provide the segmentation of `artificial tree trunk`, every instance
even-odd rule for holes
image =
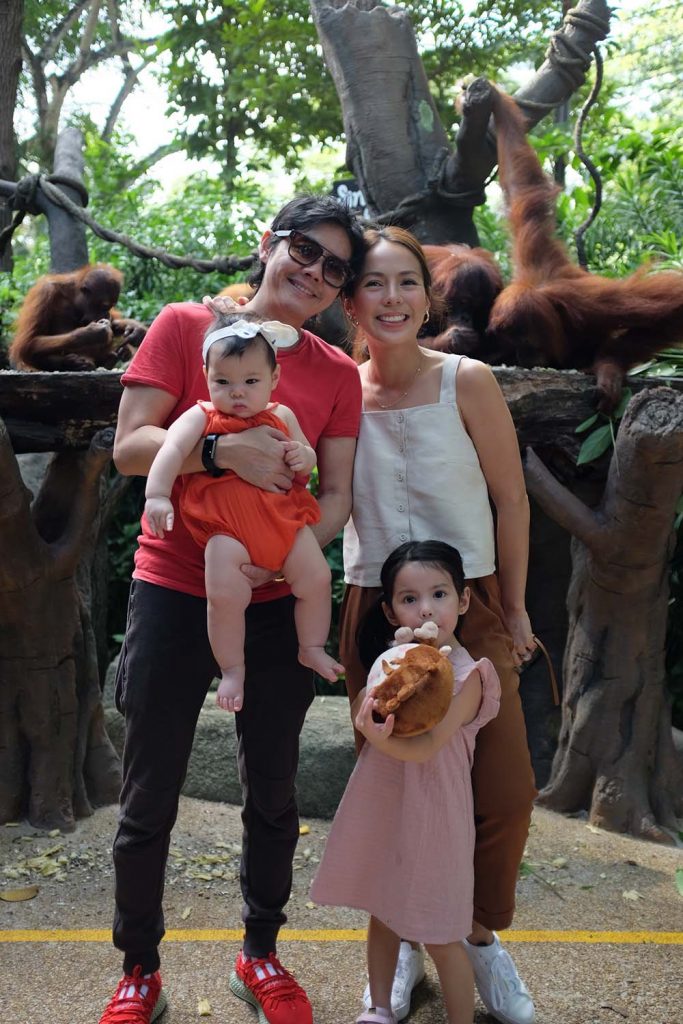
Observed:
[[[358,181],[373,215],[391,213],[392,222],[409,226],[420,240],[431,243],[460,242],[477,245],[477,235],[472,218],[473,208],[485,202],[484,184],[496,162],[495,140],[489,131],[491,100],[488,84],[478,79],[464,93],[461,123],[452,148],[431,96],[408,13],[398,7],[385,7],[380,0],[310,0],[311,11],[341,105],[347,144],[347,165]],[[516,97],[532,125],[568,98],[583,83],[596,42],[606,37],[609,29],[609,9],[604,0],[581,0],[566,16],[562,29],[553,35],[546,60]]]
[[[95,434],[86,453],[62,452],[53,458],[35,502],[23,482],[4,422],[0,419],[0,479],[2,483],[0,521],[0,822],[26,815],[35,827],[73,829],[76,818],[90,814],[93,806],[115,801],[120,784],[119,760],[105,732],[94,644],[87,613],[76,585],[77,568],[98,516],[100,479],[111,459],[112,428]]]
[[[675,507],[683,489],[683,395],[667,388],[654,388],[633,397],[622,420],[602,499],[592,510],[557,482],[531,451],[526,458],[527,489],[548,514],[572,534],[573,571],[568,596],[568,638],[564,656],[562,724],[550,780],[538,799],[542,805],[564,813],[588,810],[591,822],[604,828],[671,843],[667,828],[676,829],[676,817],[683,812],[683,766],[673,746],[670,701],[666,694],[664,657],[668,599],[668,565],[672,551]]]
[[[17,143],[14,130],[13,121],[18,83],[22,64],[21,45],[21,33],[24,5],[24,0],[11,0],[0,5],[0,179],[15,180],[17,172]],[[0,271],[10,271],[12,267],[12,254],[9,244],[4,252],[0,252]],[[10,224],[12,217],[8,207],[0,202],[0,232]]]

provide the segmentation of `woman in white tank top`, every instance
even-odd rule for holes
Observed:
[[[462,621],[460,640],[474,658],[489,657],[501,677],[501,713],[480,731],[476,747],[473,780],[477,834],[473,930],[466,944],[481,997],[491,1014],[507,1024],[533,1024],[534,1004],[494,930],[508,927],[512,920],[517,873],[525,844],[535,790],[518,687],[518,670],[536,647],[525,604],[529,522],[529,510],[515,429],[503,397],[489,366],[477,361],[420,347],[417,334],[429,315],[431,279],[422,249],[411,234],[395,226],[366,231],[367,254],[363,268],[344,296],[345,311],[356,328],[356,345],[363,391],[363,413],[354,469],[352,517],[344,532],[345,592],[340,629],[340,651],[351,701],[365,684],[367,671],[360,661],[356,644],[357,624],[379,594],[379,569],[390,552],[407,540],[443,539],[461,552],[472,595],[470,609]],[[400,955],[407,963],[397,972],[391,1002],[405,1016],[405,975],[417,982],[424,975],[420,951],[402,941]],[[496,983],[502,970],[506,984]],[[491,504],[495,507],[495,532]]]

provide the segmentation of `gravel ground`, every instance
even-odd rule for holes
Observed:
[[[678,944],[642,944],[523,941],[509,945],[536,1001],[538,1024],[683,1024],[683,898],[676,884],[676,869],[683,869],[683,852],[594,829],[583,821],[536,809],[520,878],[514,931],[664,931],[680,933]],[[2,1024],[94,1024],[118,977],[119,957],[103,934],[90,942],[9,941],[9,930],[92,929],[108,931],[111,921],[113,882],[110,849],[116,822],[116,807],[102,808],[70,834],[42,834],[24,823],[0,828],[0,896],[17,887],[38,886],[36,897],[23,902],[0,902]],[[236,807],[183,798],[170,852],[165,901],[167,929],[240,929],[238,864],[241,823]],[[255,1022],[255,1013],[227,993],[226,973],[240,943],[236,941],[171,941],[163,948],[164,976],[172,1004],[159,1024],[185,1024],[199,1020],[199,999],[209,999],[213,1021]],[[316,1024],[354,1021],[364,980],[363,941],[289,941],[281,943],[280,953],[305,981],[316,1012]],[[288,929],[365,928],[362,913],[314,906],[307,892],[329,828],[329,822],[305,820],[296,858]],[[444,1024],[434,970],[429,965],[426,982],[416,990],[410,1020],[422,1024]],[[476,1022],[489,1020],[480,1008]]]

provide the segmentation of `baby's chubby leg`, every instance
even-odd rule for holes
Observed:
[[[334,681],[344,672],[343,666],[325,652],[324,646],[329,633],[331,614],[331,575],[329,567],[312,531],[307,527],[303,527],[298,532],[293,546],[283,565],[283,573],[296,598],[295,621],[299,643],[298,660],[327,680]]]
[[[212,651],[222,673],[217,693],[217,703],[223,710],[234,712],[241,710],[243,704],[245,671],[244,654],[245,630],[244,613],[251,599],[251,587],[240,566],[251,561],[248,551],[238,540],[225,535],[215,535],[208,541],[205,551],[205,578],[207,594],[207,611],[208,633]]]

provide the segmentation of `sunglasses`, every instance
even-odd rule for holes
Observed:
[[[288,238],[288,253],[294,261],[303,266],[311,266],[316,263],[322,258],[322,276],[324,281],[332,287],[338,289],[344,286],[352,277],[352,271],[349,263],[335,255],[315,240],[296,230],[290,229],[273,231],[273,235],[282,238]]]

